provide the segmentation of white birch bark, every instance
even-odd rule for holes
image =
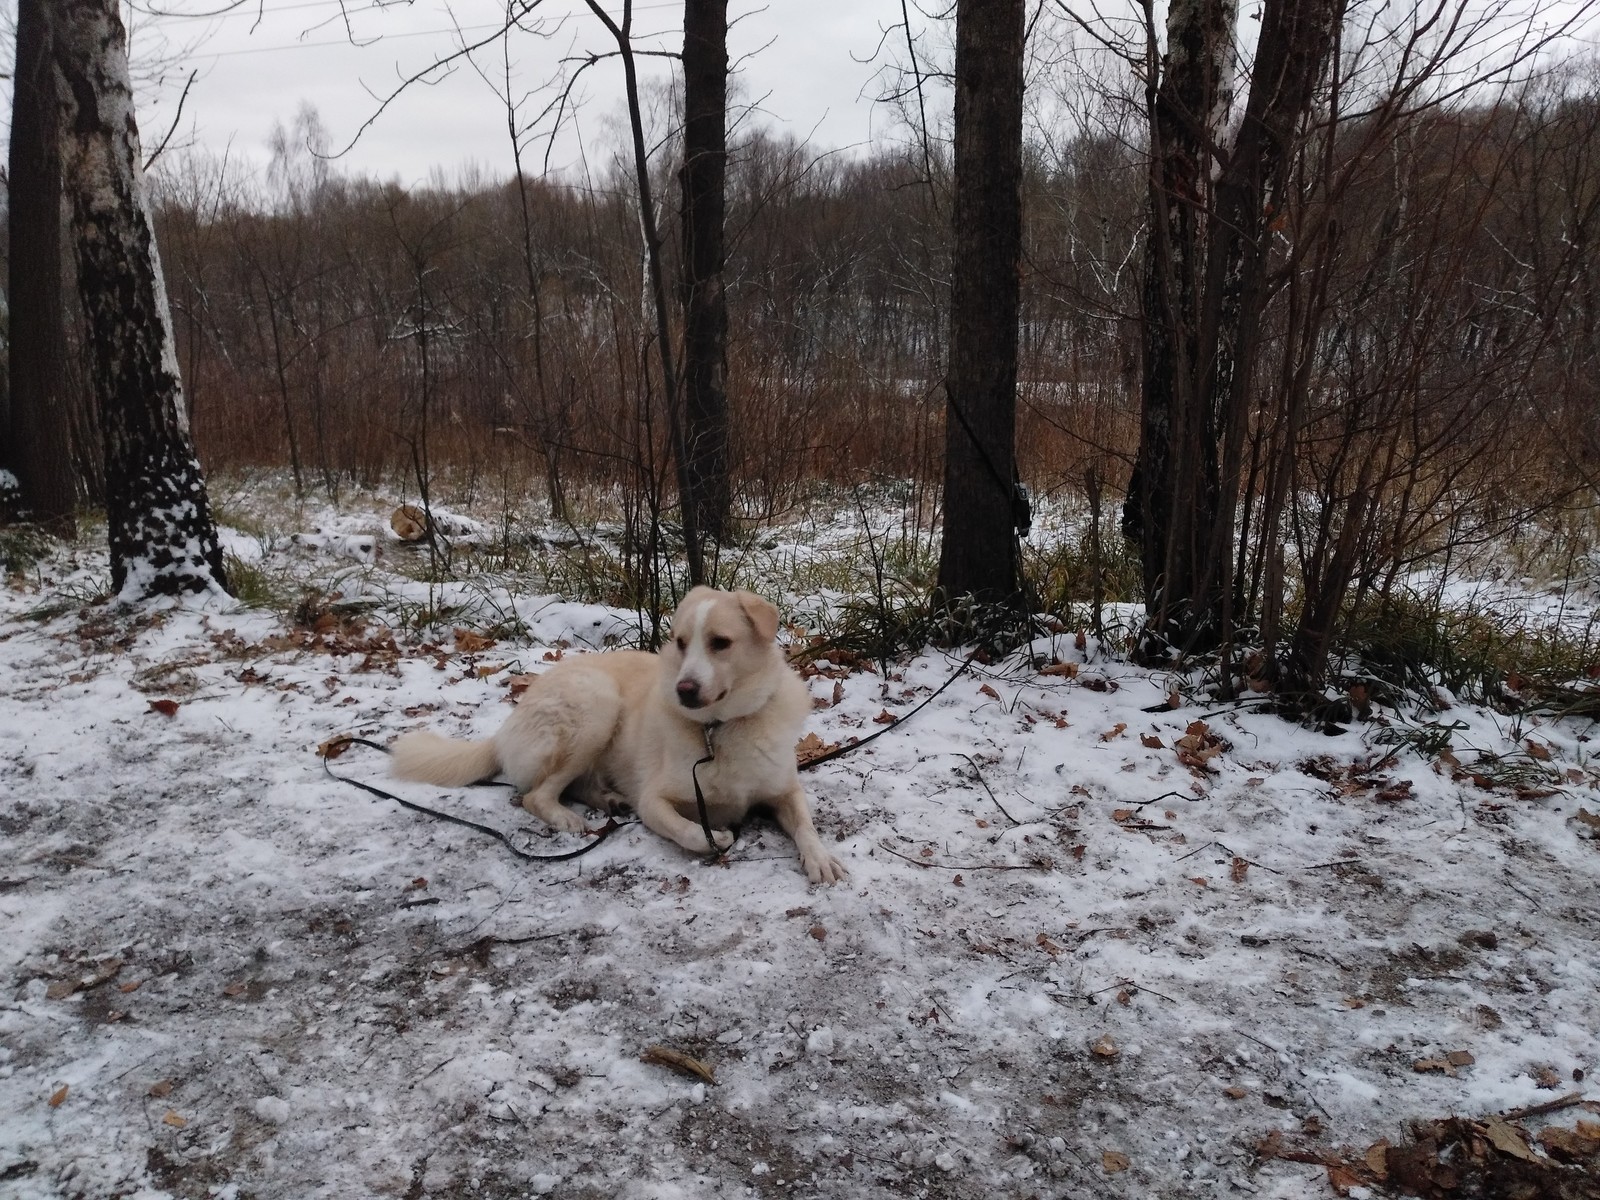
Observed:
[[[191,444],[170,313],[142,178],[141,154],[127,65],[126,40],[116,0],[64,0],[54,6],[55,60],[64,104],[61,120],[62,173],[71,210],[81,298],[91,351],[91,382],[101,413],[106,469],[106,502],[114,588],[123,602],[182,593],[223,593],[225,582],[221,553],[200,467]]]

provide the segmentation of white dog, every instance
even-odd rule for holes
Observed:
[[[581,817],[561,803],[563,796],[606,812],[621,804],[632,808],[646,827],[694,853],[709,850],[698,818],[692,767],[710,748],[714,757],[697,772],[719,850],[733,844],[728,829],[756,805],[768,806],[798,848],[803,869],[811,882],[837,882],[848,874],[842,864],[822,848],[798,777],[794,748],[812,706],[809,691],[787,663],[775,640],[780,618],[775,607],[753,593],[696,587],[685,596],[672,620],[673,640],[658,654],[626,650],[569,657],[536,678],[500,730],[487,741],[461,741],[423,732],[404,735],[392,745],[394,775],[443,786],[461,786],[502,772],[523,794],[523,807],[555,828],[576,833],[585,827]]]

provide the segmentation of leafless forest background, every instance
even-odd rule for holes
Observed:
[[[1252,378],[1237,552],[1242,624],[1281,621],[1284,605],[1338,610],[1309,624],[1351,630],[1389,604],[1410,567],[1496,543],[1591,573],[1592,503],[1600,470],[1600,280],[1594,244],[1600,212],[1600,69],[1579,60],[1457,88],[1449,71],[1394,73],[1347,29],[1311,119],[1299,130],[1274,220],[1265,344]],[[300,495],[386,485],[425,492],[442,473],[467,496],[533,487],[560,520],[577,494],[602,489],[635,511],[665,512],[671,466],[654,371],[635,182],[622,147],[590,147],[588,175],[463,178],[412,189],[341,173],[313,111],[301,111],[260,178],[204,154],[167,153],[154,173],[160,239],[196,443],[210,472],[286,466]],[[738,517],[755,525],[790,511],[817,482],[905,481],[916,521],[937,523],[950,241],[948,141],[913,122],[903,143],[835,154],[741,124],[732,136],[728,181],[731,473]],[[1109,553],[1140,432],[1140,269],[1150,172],[1145,99],[1101,54],[1097,73],[1036,53],[1030,68],[1018,434],[1019,470],[1035,495],[1090,502],[1098,554]],[[654,96],[657,195],[673,196],[674,96]],[[1045,604],[1082,599],[1059,581],[1035,580]]]

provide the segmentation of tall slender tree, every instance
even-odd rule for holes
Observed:
[[[151,595],[223,591],[227,580],[201,469],[191,443],[168,302],[143,185],[140,148],[128,72],[125,35],[116,0],[62,0],[47,7],[54,27],[54,62],[63,101],[61,132],[63,176],[71,206],[80,293],[90,351],[90,375],[104,438],[106,506],[114,588],[123,600],[137,600]]]
[[[1262,318],[1269,292],[1269,251],[1282,179],[1296,133],[1308,112],[1344,10],[1342,0],[1265,0],[1248,99],[1231,140],[1226,133],[1233,104],[1238,14],[1236,0],[1198,0],[1169,9],[1166,56],[1158,60],[1153,27],[1148,33],[1147,99],[1151,149],[1142,306],[1144,358],[1140,447],[1124,513],[1124,530],[1140,548],[1148,618],[1140,649],[1149,659],[1228,642],[1234,613],[1233,534],[1248,414],[1248,390],[1259,355]]]
[[[947,601],[968,595],[981,602],[1017,603],[1021,595],[1017,531],[1020,516],[1015,464],[1015,416],[1021,240],[1021,158],[1025,6],[1022,0],[958,0],[955,68],[953,250],[944,483],[944,528],[937,587]]]
[[[70,420],[64,377],[65,324],[61,262],[61,168],[58,140],[60,106],[52,60],[51,0],[20,0],[17,11],[16,66],[9,160],[9,348],[10,396],[6,461],[18,478],[23,506],[30,515],[60,532],[71,534],[76,503],[76,475],[72,466]]]
[[[685,0],[682,62],[684,75],[684,160],[681,172],[682,271],[681,296],[684,312],[684,416],[688,482],[700,532],[719,541],[726,535],[730,501],[728,469],[729,409],[726,386],[728,313],[724,288],[727,77],[727,0]]]

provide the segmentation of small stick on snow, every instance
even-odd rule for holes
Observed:
[[[1519,1120],[1532,1116],[1542,1115],[1575,1106],[1584,1102],[1585,1098],[1582,1092],[1573,1092],[1561,1097],[1541,1103],[1510,1110],[1503,1114],[1504,1119],[1511,1121]]]
[[[1021,824],[1002,806],[984,778],[978,765],[972,757],[964,753],[957,752],[973,769],[978,781],[1001,814],[1015,827]]]

